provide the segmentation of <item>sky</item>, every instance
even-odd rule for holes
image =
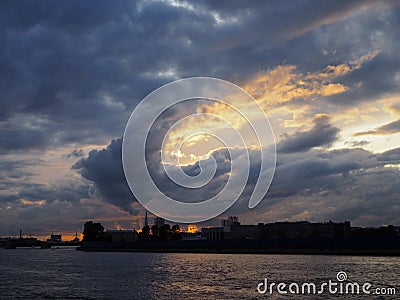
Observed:
[[[246,150],[251,158],[250,175],[243,193],[237,202],[221,216],[238,215],[242,223],[309,220],[314,222],[350,220],[354,226],[400,225],[400,3],[396,1],[189,1],[0,1],[0,236],[17,235],[21,228],[25,234],[46,235],[53,231],[69,235],[81,230],[86,220],[100,221],[107,228],[139,228],[143,226],[145,210],[130,192],[122,169],[121,152],[122,139],[129,116],[143,98],[157,88],[178,79],[199,76],[219,78],[234,83],[252,95],[268,116],[275,136],[277,152],[277,166],[269,192],[256,208],[248,209],[247,203],[256,182],[260,151],[254,148],[236,149],[229,155],[219,142],[206,136],[192,136],[180,150],[176,145],[200,122],[183,122],[171,130],[164,150],[169,154],[169,164],[190,174],[198,174],[199,161],[214,158],[217,163],[217,176],[201,190],[187,190],[172,186],[160,168],[160,142],[170,126],[187,115],[201,111],[219,115],[239,128],[243,125],[223,106],[200,99],[166,111],[154,125],[146,154],[147,162],[160,188],[168,195],[198,201],[216,194],[222,189],[230,173],[230,162]],[[199,123],[224,131],[216,120]],[[198,226],[220,224],[217,218]],[[182,162],[174,164],[175,158],[182,158]],[[237,106],[246,109],[239,100]]]

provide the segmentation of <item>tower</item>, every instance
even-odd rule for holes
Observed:
[[[148,226],[148,216],[147,211],[146,209],[145,217],[144,226]]]

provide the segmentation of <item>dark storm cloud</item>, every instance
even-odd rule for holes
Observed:
[[[330,24],[358,11],[362,7],[367,7],[366,13],[375,9],[374,2],[356,1],[341,1],[322,4],[318,1],[294,2],[289,4],[256,2],[252,3],[194,3],[195,10],[170,5],[160,2],[147,2],[119,1],[116,5],[103,1],[71,1],[61,4],[50,1],[32,1],[25,5],[7,1],[1,3],[1,25],[0,76],[2,108],[0,118],[7,120],[17,113],[31,113],[46,117],[50,126],[45,130],[50,137],[57,134],[58,143],[97,142],[115,136],[120,136],[130,111],[140,99],[156,87],[175,78],[198,75],[207,75],[242,81],[257,69],[271,67],[286,61],[302,65],[310,52],[321,57],[322,51],[318,34],[310,35],[308,33],[324,24]],[[97,136],[96,140],[87,132],[79,130],[83,127]],[[297,44],[293,47],[287,44],[295,40]]]
[[[296,194],[308,188],[321,189],[325,187],[332,189],[336,188],[340,184],[341,178],[345,177],[353,171],[363,169],[370,169],[384,164],[377,162],[376,156],[369,152],[361,149],[343,149],[341,150],[328,151],[320,150],[313,150],[305,154],[300,157],[296,154],[279,155],[276,172],[271,190],[273,196],[275,190],[279,194],[281,190],[288,194]]]
[[[316,221],[332,219],[341,221],[350,220],[355,224],[366,226],[376,226],[389,223],[396,224],[400,222],[399,216],[400,208],[397,203],[397,195],[400,191],[397,180],[399,173],[398,168],[389,168],[384,166],[389,162],[382,160],[382,156],[360,149],[343,149],[334,151],[314,150],[304,153],[301,157],[297,154],[283,154],[278,156],[276,172],[271,186],[265,198],[257,208],[252,211],[247,210],[247,201],[252,189],[224,214],[238,214],[246,216],[255,222],[266,222],[284,220],[302,220],[306,219]],[[397,150],[386,154],[392,155],[389,159],[399,161]]]
[[[1,199],[16,210],[4,208],[10,224],[23,215],[27,218],[39,218],[43,229],[46,221],[57,223],[63,215],[68,215],[68,206],[80,210],[79,199],[87,196],[87,184],[62,184],[58,187],[33,183],[34,172],[26,165],[18,165],[15,161],[24,161],[23,154],[28,152],[34,155],[68,145],[64,153],[91,144],[101,145],[123,134],[125,124],[133,108],[147,94],[161,85],[178,78],[193,76],[207,76],[218,77],[242,84],[256,72],[284,64],[294,65],[305,74],[333,65],[347,62],[379,49],[380,54],[360,68],[337,79],[349,88],[347,92],[324,99],[330,106],[313,108],[316,112],[333,113],[337,105],[355,105],[398,92],[400,13],[398,8],[387,9],[397,1],[303,1],[277,2],[251,1],[162,2],[152,1],[72,1],[64,2],[44,1],[30,1],[22,4],[16,1],[0,1],[0,152],[3,156],[15,155],[13,164],[3,162],[0,180]],[[277,171],[277,177],[271,190],[272,201],[282,197],[286,199],[300,195],[309,187],[315,192],[323,188],[332,190],[344,184],[350,188],[351,182],[370,192],[372,201],[395,189],[391,185],[378,196],[369,188],[374,179],[385,186],[384,177],[399,174],[396,170],[380,168],[384,162],[396,160],[397,151],[382,154],[376,172],[364,164],[377,165],[372,153],[353,150],[332,156],[334,152],[316,151],[311,148],[328,145],[335,139],[339,129],[328,123],[316,125],[311,131],[289,136],[279,145],[282,149]],[[97,194],[110,203],[136,214],[134,199],[125,182],[120,161],[120,140],[116,140],[105,149],[94,151],[74,165],[74,169],[94,185]],[[219,175],[209,188],[199,193],[199,198],[217,192],[226,179],[229,167],[221,151],[213,154],[219,162]],[[347,211],[362,213],[367,196],[363,195],[351,205],[341,205],[343,214]],[[257,159],[255,153],[245,196],[250,193],[258,173]],[[150,145],[153,162],[155,171],[159,161],[156,144]],[[47,200],[44,206],[20,204],[24,197],[31,201]],[[161,172],[160,185],[168,191],[171,184]],[[198,164],[186,167],[187,174],[198,173]],[[384,205],[379,209],[368,202],[381,215],[385,213]],[[90,209],[86,207],[85,216],[91,218]],[[78,157],[82,153],[76,152],[70,157]],[[163,125],[170,125],[167,119]]]
[[[396,148],[384,152],[381,154],[379,156],[378,160],[383,161],[398,163],[400,160],[400,148]]]
[[[283,153],[291,153],[308,151],[312,148],[322,146],[328,146],[337,139],[337,135],[340,130],[336,127],[329,123],[329,119],[326,115],[315,119],[314,123],[315,123],[314,127],[308,131],[298,132],[294,134],[283,139],[277,146],[278,152]]]
[[[77,143],[103,144],[112,137],[121,136],[129,114],[138,101],[155,88],[176,78],[200,75],[220,77],[240,83],[257,70],[271,67],[287,62],[299,65],[299,69],[322,68],[316,62],[330,60],[322,54],[326,46],[320,37],[332,35],[337,29],[348,28],[345,17],[358,13],[359,8],[366,8],[363,13],[379,12],[392,2],[386,2],[380,6],[370,1],[337,1],[322,4],[318,1],[292,2],[288,5],[283,3],[203,2],[179,7],[160,2],[144,2],[120,1],[115,5],[105,1],[70,1],[62,4],[49,1],[34,1],[21,5],[13,1],[5,1],[0,4],[0,86],[0,97],[2,105],[0,117],[10,128],[15,125],[14,119],[19,113],[42,122],[40,127],[20,129],[18,134],[3,134],[2,148],[6,150],[18,148],[28,150]],[[372,93],[383,94],[395,89],[395,73],[399,68],[394,61],[399,61],[397,52],[384,52],[366,67],[343,79],[351,87],[362,81],[362,87],[334,101],[341,104],[344,98],[354,101]],[[359,20],[367,28],[379,28],[390,45],[394,46],[400,26],[396,26],[398,11],[394,10],[384,21],[378,24],[369,18]],[[349,43],[349,51],[369,38],[366,34],[357,39],[340,39],[341,43]],[[336,53],[338,57],[346,58],[347,53]],[[389,36],[388,27],[394,33]],[[340,43],[336,47],[345,47]]]
[[[256,221],[287,220],[297,221],[306,219],[311,221],[330,220],[342,221],[347,220],[352,221],[353,226],[379,226],[385,224],[398,224],[400,208],[398,204],[398,200],[396,195],[400,192],[396,178],[398,177],[399,173],[398,169],[392,168],[384,168],[381,167],[364,170],[356,170],[346,176],[334,175],[327,177],[317,178],[317,181],[309,182],[306,181],[302,189],[290,196],[275,198],[268,197],[262,202],[259,213],[255,211]]]
[[[14,127],[10,128],[6,124],[6,126],[0,128],[0,154],[6,152],[18,150],[43,149],[47,148],[50,144],[51,140],[48,134],[41,128],[31,128],[23,126],[18,125]]]
[[[229,2],[223,2],[207,1],[205,7],[219,14],[222,19],[237,19],[239,22],[225,29],[224,36],[218,47],[223,49],[241,46],[245,44],[253,43],[257,40],[257,50],[263,49],[299,36],[313,29],[342,19],[350,15],[362,7],[368,7],[370,1],[337,1],[333,2],[307,1],[293,1],[289,3],[281,2],[277,3],[275,2],[267,3],[264,1],[256,1],[249,3],[239,1]],[[261,41],[260,36],[264,38]]]
[[[125,179],[122,164],[122,139],[116,139],[111,142],[106,149],[98,150],[92,150],[86,158],[81,159],[73,165],[72,169],[76,170],[86,179],[94,183],[95,185],[96,193],[106,201],[136,215],[140,212],[132,206],[133,202],[135,199],[131,192]]]
[[[279,155],[274,179],[269,191],[257,210],[268,209],[285,202],[288,206],[284,207],[285,215],[276,215],[275,218],[290,218],[301,212],[301,208],[289,205],[290,201],[300,201],[303,205],[303,209],[312,212],[315,218],[342,220],[350,219],[355,220],[361,224],[367,224],[363,217],[369,216],[376,219],[374,224],[379,225],[384,221],[384,216],[396,223],[400,221],[397,216],[399,212],[396,207],[393,195],[398,192],[398,186],[395,179],[399,174],[398,169],[384,167],[389,162],[398,162],[400,158],[398,148],[381,154],[375,154],[362,149],[342,149],[338,150],[311,150],[299,156],[296,152]],[[98,151],[92,151],[88,158],[81,159],[74,167],[87,179],[93,182],[99,190],[99,195],[105,200],[129,211],[134,200],[127,187],[120,160],[115,158],[120,157],[121,145],[121,140],[115,140],[105,149]],[[216,176],[205,188],[197,189],[191,194],[187,191],[182,195],[183,190],[171,182],[160,166],[153,174],[153,179],[161,190],[170,196],[181,201],[202,201],[216,195],[226,183],[231,172],[230,161],[243,153],[245,149],[231,149],[232,157],[228,158],[227,149],[216,150],[212,155],[216,158],[218,168]],[[250,175],[245,189],[239,200],[224,214],[245,214],[249,212],[247,207],[249,198],[259,175],[260,156],[256,150],[249,150],[250,162]],[[191,176],[199,173],[199,165],[198,163],[184,167],[184,171]],[[136,184],[146,184],[137,180]],[[153,164],[150,168],[156,168]]]
[[[381,126],[373,130],[369,131],[361,132],[354,134],[354,136],[371,135],[384,135],[398,133],[400,132],[400,120],[397,120]]]
[[[340,96],[336,95],[329,98],[329,100],[338,104],[347,105],[354,105],[364,101],[364,102],[373,101],[380,97],[384,97],[398,92],[399,79],[397,75],[400,68],[400,53],[386,52],[384,51],[369,62],[364,64],[363,67],[346,75],[344,75],[340,81],[351,88]],[[392,44],[396,43],[395,41],[391,41]]]
[[[146,61],[140,56],[140,41],[144,36],[135,24],[135,3],[128,1],[113,5],[106,2],[73,1],[60,5],[50,1],[37,2],[33,1],[26,5],[19,5],[14,2],[1,2],[1,29],[0,34],[2,42],[0,53],[0,81],[2,86],[0,96],[2,103],[1,118],[6,121],[17,113],[32,114],[45,117],[50,126],[44,129],[49,139],[57,134],[58,142],[65,143],[91,141],[89,131],[97,135],[97,143],[106,136],[121,134],[128,115],[128,109],[153,88],[159,85],[160,80],[152,78],[141,78],[141,73],[146,70]],[[152,58],[149,50],[147,54],[150,61],[157,61],[154,53]]]
[[[369,61],[364,62],[361,67],[339,78],[340,82],[350,88],[342,94],[332,96],[327,99],[330,103],[337,105],[348,105],[352,106],[382,98],[398,93],[399,80],[398,73],[400,69],[400,53],[398,50],[398,40],[400,36],[400,9],[397,2],[397,6],[393,7],[388,11],[376,11],[373,19],[367,10],[352,18],[325,28],[318,29],[320,36],[325,38],[321,42],[325,43],[327,49],[335,52],[334,61],[346,61],[357,60],[357,56],[363,55],[377,51],[378,55]]]
[[[99,150],[93,150],[89,153],[88,157],[80,159],[72,168],[80,173],[83,177],[91,182],[95,185],[97,196],[99,196],[104,200],[125,210],[133,214],[140,213],[133,206],[135,198],[131,192],[125,178],[122,163],[122,139],[113,140],[105,149]],[[216,180],[209,185],[207,189],[188,189],[178,186],[168,178],[161,164],[148,163],[149,171],[159,188],[166,194],[181,201],[199,201],[216,193],[222,188],[221,181],[226,180],[227,174],[230,170],[229,155],[222,151],[214,154],[218,167],[216,175]],[[186,173],[191,176],[198,174],[200,171],[198,162],[183,168]]]

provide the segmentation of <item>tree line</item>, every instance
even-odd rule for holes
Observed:
[[[171,239],[176,240],[181,239],[182,235],[181,230],[178,224],[173,225],[172,228],[169,224],[165,224],[160,227],[155,224],[150,227],[151,226],[144,226],[138,236],[139,240],[148,240],[152,239],[159,240],[166,240]]]
[[[160,227],[155,224],[151,226],[144,226],[140,232],[138,232],[138,240],[177,240],[182,238],[181,230],[178,224],[171,226],[169,224],[165,224]],[[96,223],[92,221],[88,221],[84,224],[83,239],[84,242],[103,241],[111,241],[111,236],[107,234],[104,228],[101,223]]]

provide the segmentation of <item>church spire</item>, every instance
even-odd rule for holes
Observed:
[[[145,217],[144,226],[148,226],[148,214],[146,209]]]

